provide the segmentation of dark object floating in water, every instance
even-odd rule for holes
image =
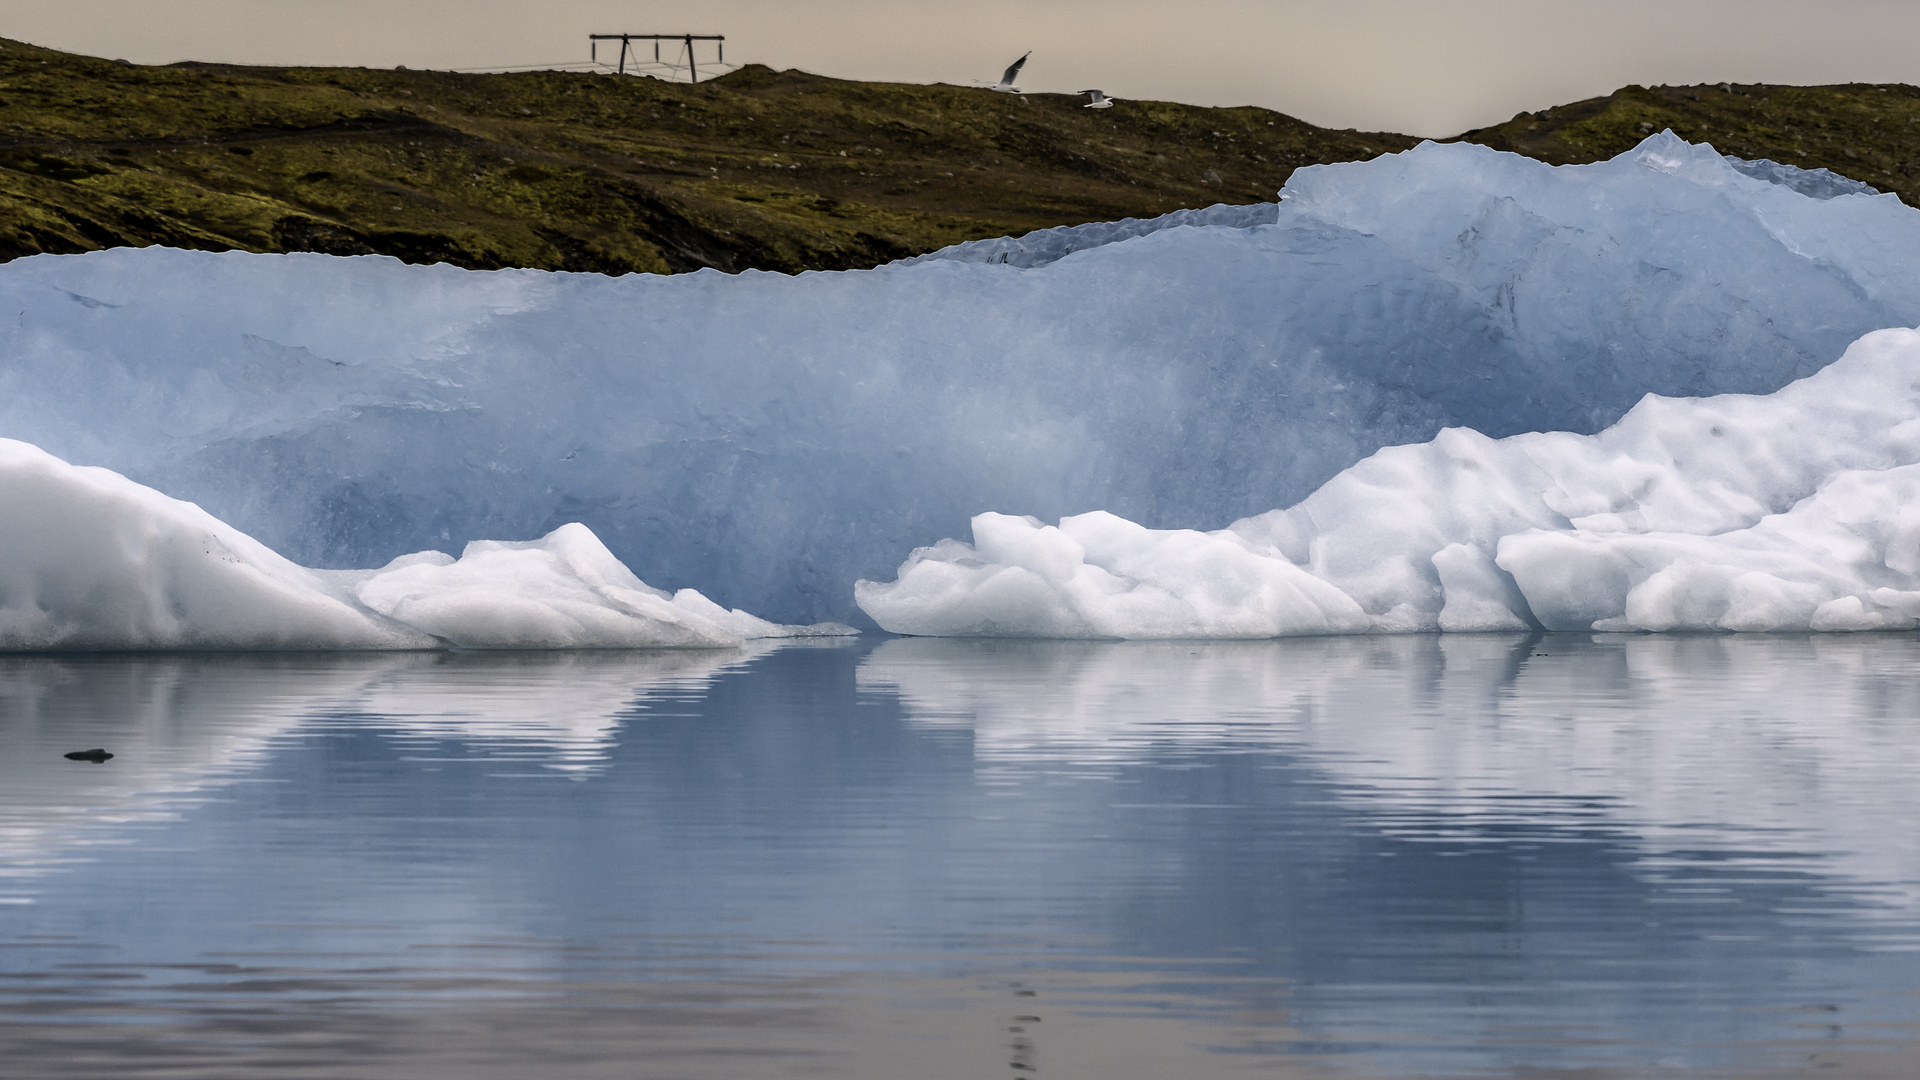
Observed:
[[[86,761],[98,764],[111,759],[115,755],[103,749],[95,748],[81,751],[70,752],[64,755],[68,760]]]

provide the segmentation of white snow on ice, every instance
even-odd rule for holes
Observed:
[[[886,576],[913,547],[961,533],[983,508],[1054,520],[1099,509],[1155,529],[1214,528],[1300,500],[1380,447],[1422,442],[1456,426],[1498,437],[1533,431],[1599,432],[1647,394],[1769,393],[1834,361],[1852,340],[1880,327],[1920,325],[1920,216],[1890,195],[1840,193],[1782,165],[1753,177],[1713,150],[1662,134],[1612,161],[1563,169],[1475,146],[1449,145],[1295,172],[1278,206],[1225,208],[1020,238],[1004,264],[943,257],[855,273],[628,276],[469,271],[383,259],[126,249],[0,264],[0,433],[190,501],[300,565],[375,567],[403,554],[584,524],[642,579],[690,585],[720,603],[788,623],[855,618],[851,582]],[[1261,587],[1315,589],[1289,575]],[[1353,616],[1325,596],[1333,624]]]
[[[436,551],[405,556],[378,570],[318,571],[299,566],[190,503],[177,501],[104,468],[75,467],[27,443],[0,438],[0,650],[141,649],[421,649],[455,647],[503,649],[729,647],[749,639],[851,632],[840,626],[784,627],[718,606],[691,588],[672,595],[642,583],[581,524],[568,524],[539,540],[521,543],[473,541],[459,560]]]
[[[1053,527],[1035,519],[988,513],[973,519],[973,545],[951,540],[913,552],[893,583],[859,582],[857,601],[886,630],[913,635],[1152,638],[1241,638],[1358,632],[1547,630],[1650,631],[1813,631],[1910,629],[1920,617],[1920,331],[1886,330],[1862,337],[1837,363],[1772,395],[1673,399],[1650,395],[1617,424],[1596,435],[1533,432],[1500,440],[1454,428],[1423,444],[1386,448],[1342,473],[1300,503],[1214,531],[1151,530],[1103,512],[1066,517]]]

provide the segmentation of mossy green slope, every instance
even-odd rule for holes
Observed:
[[[1852,84],[1808,87],[1724,84],[1691,86],[1625,87],[1611,95],[1519,115],[1502,124],[1466,133],[1458,138],[1523,154],[1556,164],[1583,163],[1609,158],[1632,147],[1648,135],[1669,128],[1689,141],[1710,143],[1721,152],[1747,158],[1766,158],[1805,168],[1825,168],[1900,196],[1909,205],[1920,205],[1920,185],[1914,171],[1920,167],[1920,88],[1902,84]]]
[[[848,82],[751,66],[699,86],[603,75],[551,72],[483,75],[397,70],[130,65],[0,41],[0,257],[156,243],[195,248],[383,254],[481,268],[521,266],[606,272],[864,267],[964,240],[1201,205],[1269,199],[1298,165],[1365,157],[1413,145],[1409,137],[1323,130],[1271,111],[1123,101],[1110,110],[1084,110],[1082,97],[1032,94],[1023,98],[958,87]]]

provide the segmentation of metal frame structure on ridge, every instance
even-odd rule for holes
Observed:
[[[678,41],[684,44],[685,65],[690,82],[698,83],[698,71],[694,43],[698,41],[713,41],[717,43],[717,65],[724,66],[724,35],[699,35],[687,33],[683,34],[589,34],[592,61],[597,64],[597,43],[602,40],[616,40],[622,42],[616,68],[617,73],[625,74],[630,51],[634,53],[635,74],[640,74],[641,62],[631,43],[648,39],[654,42],[653,66],[668,67],[676,73],[682,65],[678,61],[668,64],[661,60],[659,43],[663,41]]]

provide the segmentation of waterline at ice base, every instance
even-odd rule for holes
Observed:
[[[0,433],[77,465],[101,466],[199,508],[299,568],[341,572],[433,550],[449,561],[472,541],[531,540],[578,522],[636,579],[686,590],[777,624],[870,620],[854,605],[854,582],[889,578],[911,550],[965,533],[980,512],[1158,530],[1222,530],[1293,565],[1280,582],[1321,611],[1327,629],[1409,629],[1636,619],[1658,588],[1618,613],[1584,600],[1557,609],[1524,593],[1544,565],[1624,566],[1649,556],[1590,519],[1613,514],[1642,547],[1693,534],[1727,547],[1679,559],[1739,566],[1737,538],[1857,470],[1894,466],[1824,445],[1792,478],[1762,477],[1721,525],[1634,519],[1641,488],[1587,474],[1604,506],[1541,501],[1555,517],[1500,519],[1572,538],[1529,562],[1504,535],[1461,532],[1428,552],[1384,501],[1342,524],[1275,507],[1331,507],[1381,448],[1435,442],[1430,458],[1481,439],[1559,431],[1542,445],[1606,430],[1645,396],[1769,395],[1826,367],[1870,331],[1920,324],[1920,217],[1893,197],[1859,192],[1786,167],[1758,168],[1664,134],[1607,163],[1559,168],[1478,147],[1428,145],[1398,156],[1298,171],[1272,213],[1199,214],[1157,230],[1083,227],[1034,240],[1039,255],[994,264],[961,252],[866,272],[618,277],[407,266],[391,260],[122,249],[0,265]],[[1817,600],[1859,599],[1818,618],[1893,625],[1900,609],[1872,598],[1905,580],[1881,574]],[[1673,628],[1722,620],[1753,629],[1773,617],[1732,618],[1693,576],[1672,592]],[[1719,482],[1676,457],[1675,471],[1702,491]],[[1370,578],[1345,566],[1378,557]]]

